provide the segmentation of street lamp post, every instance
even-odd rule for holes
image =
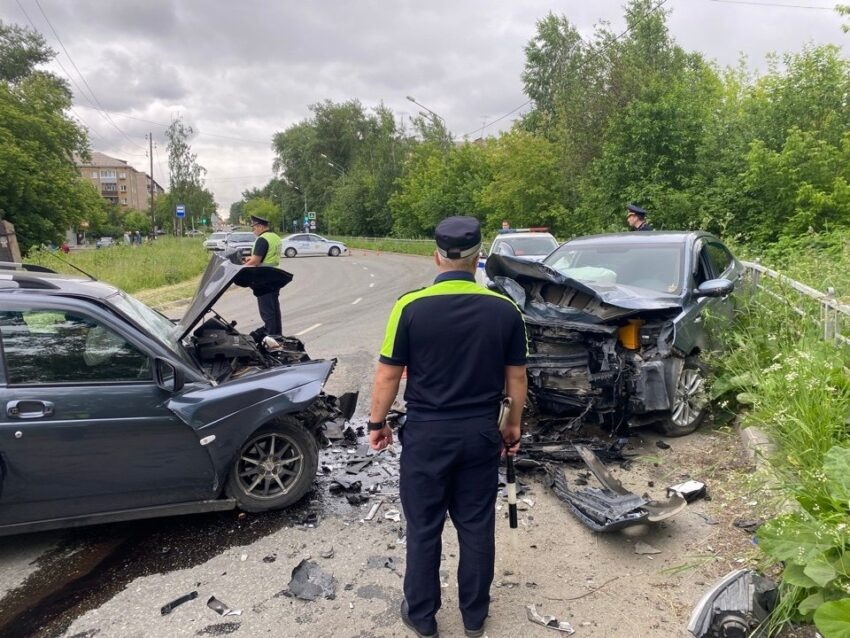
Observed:
[[[346,173],[345,169],[331,160],[326,154],[320,152],[320,156],[325,159],[327,164],[336,170],[345,178]]]
[[[410,101],[420,107],[424,109],[434,117],[440,120],[443,123],[444,127],[446,123],[444,118],[426,106],[420,103],[411,96],[406,96],[406,99]]]

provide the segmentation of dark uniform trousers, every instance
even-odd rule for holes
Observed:
[[[475,629],[481,627],[487,617],[490,599],[489,593],[494,571],[495,545],[495,504],[498,488],[498,473],[501,440],[494,411],[493,416],[441,421],[408,421],[401,430],[400,496],[407,524],[407,542],[404,593],[411,621],[421,630],[430,631],[434,628],[434,616],[441,605],[441,589],[439,571],[442,549],[441,536],[447,511],[457,531],[460,549],[458,573],[459,604],[465,627]]]
[[[279,296],[280,291],[277,289],[257,296],[258,310],[268,335],[282,335],[282,324]]]

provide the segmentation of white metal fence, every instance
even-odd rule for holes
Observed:
[[[843,304],[836,300],[834,288],[829,287],[825,293],[790,278],[757,262],[742,261],[753,285],[759,290],[787,305],[801,317],[817,323],[821,327],[823,340],[850,345],[850,339],[842,333],[845,317],[850,317],[850,305]],[[790,291],[796,292],[798,297],[795,301],[786,293]],[[765,278],[777,284],[771,288],[766,284]]]

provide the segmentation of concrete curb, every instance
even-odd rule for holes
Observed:
[[[764,431],[755,426],[743,427],[739,424],[736,426],[742,442],[743,448],[748,457],[755,460],[757,467],[760,467],[767,462],[767,458],[775,452],[777,448]]]

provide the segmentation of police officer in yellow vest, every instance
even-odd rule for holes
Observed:
[[[270,231],[268,220],[257,216],[251,216],[252,231],[257,237],[254,243],[251,256],[246,258],[243,262],[245,266],[278,266],[279,262],[281,239],[276,233]],[[280,288],[273,289],[255,289],[254,293],[257,298],[259,313],[268,335],[282,335],[282,322],[279,296]]]

